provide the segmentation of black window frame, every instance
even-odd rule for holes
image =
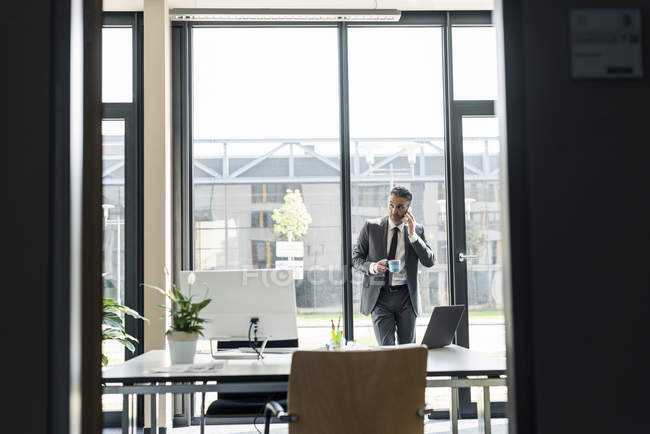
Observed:
[[[449,157],[451,146],[451,131],[455,128],[453,90],[452,26],[493,26],[492,11],[411,11],[402,13],[399,23],[294,23],[272,22],[257,23],[172,21],[172,86],[173,102],[172,111],[173,133],[172,151],[174,158],[174,231],[175,273],[182,269],[193,269],[192,172],[192,86],[191,79],[192,27],[338,27],[339,73],[339,101],[341,160],[341,190],[342,236],[343,308],[344,331],[348,340],[354,340],[353,307],[353,276],[351,263],[352,241],[351,191],[350,166],[351,147],[349,131],[348,66],[347,29],[361,27],[438,26],[442,29],[443,82],[445,111],[445,160],[458,157]],[[468,304],[467,285],[456,281],[454,269],[456,262],[454,254],[458,247],[454,240],[459,238],[449,235],[447,239],[448,289],[451,303]],[[460,405],[459,410],[461,418],[476,418],[476,404],[470,402],[469,389],[459,389]],[[451,199],[447,205],[447,233],[464,228],[465,223],[463,213],[451,212]],[[446,196],[450,198],[458,197],[458,191],[462,191],[464,183],[450,179],[451,163],[445,166]],[[455,342],[462,346],[469,347],[469,333],[466,313]],[[505,417],[505,403],[497,402],[492,404],[492,417]],[[434,417],[449,418],[449,411],[435,411]],[[191,417],[192,424],[199,423],[198,418]]]
[[[125,271],[125,304],[144,315],[144,298],[142,284],[144,277],[143,199],[143,151],[143,12],[103,12],[102,17],[102,27],[131,27],[133,31],[132,44],[132,102],[102,102],[102,119],[125,119],[125,124],[124,179],[125,199]],[[125,348],[125,361],[144,353],[144,323],[127,316],[125,320],[125,331],[139,340],[134,345],[136,350],[132,353]],[[103,427],[121,427],[122,411],[103,411]],[[143,426],[144,402],[143,397],[139,396],[137,406],[137,426]],[[126,146],[129,142],[132,146]]]

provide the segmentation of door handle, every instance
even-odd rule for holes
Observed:
[[[458,255],[458,261],[462,263],[463,261],[464,263],[466,259],[475,259],[479,257],[478,255],[467,255],[462,252],[459,252]]]

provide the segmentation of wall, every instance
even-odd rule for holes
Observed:
[[[12,210],[6,208],[3,218],[3,251],[12,253],[3,255],[4,286],[15,301],[29,301],[28,307],[5,309],[0,330],[3,346],[2,369],[15,373],[7,378],[11,399],[6,403],[5,410],[12,415],[21,414],[27,401],[33,406],[47,412],[51,375],[47,365],[53,360],[48,350],[51,340],[48,330],[50,316],[49,275],[53,265],[50,257],[52,230],[48,223],[52,217],[50,210],[50,200],[53,193],[49,186],[52,176],[50,141],[52,130],[50,119],[51,90],[54,78],[49,71],[53,47],[48,44],[52,27],[50,16],[53,8],[49,1],[37,6],[35,1],[21,3],[21,9],[14,5],[7,12],[18,18],[9,30],[23,39],[22,44],[6,44],[6,57],[16,61],[16,68],[8,70],[8,79],[23,86],[8,86],[8,100],[17,102],[16,110],[10,110],[3,122],[3,130],[11,135],[3,137],[3,144],[12,143],[4,150],[2,177],[4,204],[11,204]],[[29,5],[36,9],[31,17],[31,24],[43,31],[27,35],[21,28]],[[48,432],[48,418],[42,417],[32,421],[31,432]],[[31,53],[31,57],[23,56],[23,50]],[[40,318],[30,322],[29,318]],[[14,129],[8,125],[19,126]]]
[[[13,2],[6,5],[9,18],[3,27],[7,62],[5,100],[9,108],[3,118],[3,160],[2,181],[5,210],[3,214],[3,313],[0,330],[3,347],[2,368],[7,378],[4,383],[7,396],[3,408],[8,416],[2,423],[2,432],[59,433],[101,432],[100,392],[101,254],[101,162],[99,133],[100,117],[100,41],[101,3],[96,0],[36,1]]]
[[[143,54],[144,130],[144,214],[143,218],[144,258],[144,282],[168,290],[170,286],[170,276],[165,273],[172,270],[171,261],[171,175],[170,106],[171,102],[170,87],[170,27],[167,2],[163,0],[145,0],[144,5],[144,50]],[[144,351],[166,348],[167,313],[159,307],[170,304],[165,296],[150,288],[144,288],[144,316],[150,320],[144,327]],[[160,395],[158,404],[159,416],[158,426],[171,428],[171,395]],[[149,396],[145,400],[145,426],[150,426]]]
[[[510,314],[510,366],[515,382],[511,392],[511,432],[568,433],[649,432],[650,421],[645,414],[647,399],[640,396],[650,383],[644,374],[650,364],[646,349],[650,327],[650,276],[648,270],[649,213],[647,204],[650,193],[650,152],[648,144],[648,111],[643,102],[650,99],[650,63],[648,59],[650,32],[646,25],[642,40],[645,78],[634,80],[573,80],[570,75],[569,38],[569,9],[573,7],[617,7],[614,1],[519,1],[503,0],[508,148],[509,194],[512,241],[512,288],[508,295]],[[623,6],[643,8],[642,22],[650,23],[650,10],[645,0],[630,0]],[[553,259],[558,269],[551,273],[546,265]]]

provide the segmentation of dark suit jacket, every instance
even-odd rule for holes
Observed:
[[[371,263],[387,258],[387,244],[388,216],[366,221],[359,234],[357,242],[353,249],[352,260],[353,267],[358,271],[364,273],[360,310],[362,314],[369,315],[377,301],[381,288],[384,284],[384,274],[370,274],[369,267]],[[408,231],[404,231],[405,259],[405,265],[411,302],[417,316],[420,312],[417,276],[419,262],[426,267],[434,266],[434,255],[425,238],[424,231],[422,225],[416,225],[415,232],[419,237],[418,241],[411,243],[408,238]]]

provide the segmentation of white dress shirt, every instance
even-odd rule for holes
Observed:
[[[405,267],[405,258],[404,231],[408,231],[408,225],[404,222],[397,226],[396,226],[389,217],[388,224],[386,252],[389,252],[393,233],[393,228],[397,227],[399,231],[397,239],[397,244],[395,258],[400,260],[400,271],[396,273],[392,273],[392,278],[391,285],[394,286],[405,284],[407,283],[407,279]],[[377,274],[376,261],[370,264],[369,270],[371,274]],[[418,235],[414,232],[413,236],[409,236],[409,241],[412,243],[419,239]]]

